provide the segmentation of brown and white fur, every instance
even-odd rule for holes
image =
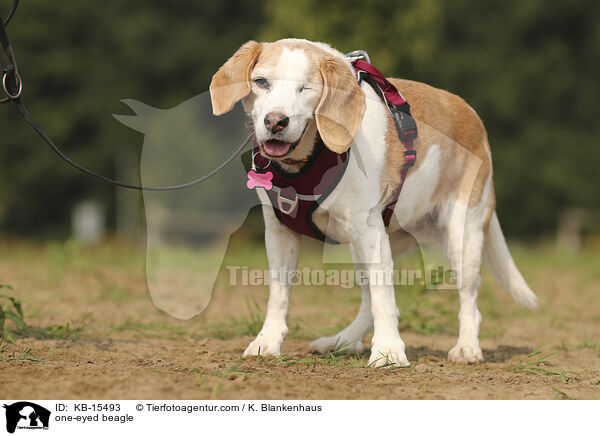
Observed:
[[[298,171],[312,151],[317,132],[329,149],[340,153],[353,146],[348,167],[337,187],[313,214],[314,221],[321,230],[340,242],[349,243],[356,267],[366,269],[371,277],[393,269],[390,235],[401,238],[408,234],[433,237],[442,242],[451,267],[459,273],[460,327],[457,344],[449,351],[448,358],[456,362],[478,362],[484,360],[478,338],[481,317],[476,304],[482,257],[502,285],[523,305],[535,308],[536,298],[515,266],[504,239],[495,210],[491,157],[486,131],[476,112],[459,97],[428,85],[403,79],[390,79],[408,100],[418,124],[417,162],[408,175],[387,232],[382,219],[382,211],[399,182],[404,149],[397,136],[391,116],[370,85],[364,82],[359,86],[349,62],[344,55],[325,44],[295,39],[285,39],[271,43],[247,42],[214,75],[210,88],[214,114],[219,115],[229,111],[240,99],[251,117],[261,152],[289,172]],[[393,284],[379,283],[362,284],[362,302],[355,321],[336,335],[315,340],[310,346],[311,351],[325,353],[343,345],[353,352],[363,350],[362,339],[374,328],[370,360],[372,366],[409,366],[398,328],[398,315]],[[286,319],[288,312],[290,285],[277,278],[271,280],[267,313],[262,330],[246,349],[243,356],[278,355],[287,332]],[[300,245],[300,235],[282,225],[276,218],[264,191],[257,189],[262,204],[266,231],[266,247],[271,275],[296,268]],[[269,129],[278,118],[268,118],[272,113],[288,119],[282,129]]]

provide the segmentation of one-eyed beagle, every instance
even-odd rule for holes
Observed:
[[[401,79],[388,79],[408,101],[419,129],[414,146],[418,155],[406,178],[389,226],[384,225],[382,213],[400,182],[405,155],[392,115],[372,85],[364,81],[359,84],[350,60],[329,45],[296,39],[284,39],[271,43],[247,42],[213,75],[210,90],[214,115],[226,114],[240,99],[252,120],[258,154],[285,174],[302,174],[315,158],[319,144],[339,155],[351,151],[343,174],[331,192],[311,213],[311,220],[320,232],[333,240],[349,244],[356,268],[367,270],[370,281],[361,284],[362,300],[358,314],[351,324],[334,336],[320,338],[310,344],[311,351],[322,353],[343,347],[355,353],[363,349],[362,339],[374,328],[370,360],[372,366],[409,366],[398,328],[398,316],[393,283],[376,279],[393,270],[392,245],[411,234],[419,241],[434,238],[443,243],[448,261],[456,273],[460,300],[458,343],[449,351],[448,358],[456,362],[478,362],[484,360],[478,338],[481,317],[476,303],[483,258],[497,279],[520,304],[533,308],[537,300],[518,270],[509,252],[496,214],[490,149],[484,125],[474,110],[458,96],[422,83]],[[271,277],[267,314],[261,331],[244,352],[244,356],[278,355],[288,330],[286,323],[291,285],[280,274],[296,268],[301,236],[278,219],[278,211],[257,179],[254,185],[262,202],[266,234],[266,246]]]

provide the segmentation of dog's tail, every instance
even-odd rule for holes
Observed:
[[[496,279],[504,288],[508,290],[516,301],[522,305],[532,309],[537,307],[537,297],[529,287],[521,274],[517,268],[507,246],[496,212],[494,212],[490,220],[488,232],[485,239],[483,255],[485,263],[492,272]]]

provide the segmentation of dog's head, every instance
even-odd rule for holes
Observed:
[[[323,44],[288,39],[270,43],[247,42],[219,69],[212,79],[210,91],[214,115],[220,115],[231,110],[237,101],[242,99],[245,110],[251,116],[256,137],[261,153],[269,158],[286,162],[305,160],[312,152],[318,131],[326,147],[340,154],[348,149],[360,127],[366,106],[365,97],[356,80],[349,64],[340,53]]]

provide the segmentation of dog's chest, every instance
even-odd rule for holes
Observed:
[[[372,218],[381,216],[383,209],[388,203],[391,192],[386,193],[381,183],[382,167],[361,167],[357,158],[351,159],[346,173],[329,197],[314,212],[312,218],[316,226],[330,237],[341,243],[349,243],[374,223]],[[440,147],[434,144],[424,158],[422,165],[409,174],[395,208],[388,232],[393,232],[400,229],[416,231],[419,226],[427,227],[432,223],[424,224],[423,217],[428,216],[435,207],[433,199],[439,176]]]
[[[386,199],[382,197],[382,174],[385,167],[386,145],[385,135],[386,129],[386,110],[375,93],[367,83],[362,87],[367,97],[365,114],[359,131],[352,146],[348,166],[342,178],[326,200],[315,210],[312,217],[313,221],[318,228],[332,238],[341,243],[351,242],[362,232],[367,225],[369,214],[381,213]]]
[[[356,151],[357,147],[351,155],[349,164],[343,176],[335,188],[330,194],[315,210],[312,215],[312,220],[319,230],[332,239],[341,243],[349,243],[364,231],[371,213],[380,215],[385,203],[377,201],[381,198],[381,188],[380,183],[381,169],[374,165],[361,168],[360,161],[360,153]]]

